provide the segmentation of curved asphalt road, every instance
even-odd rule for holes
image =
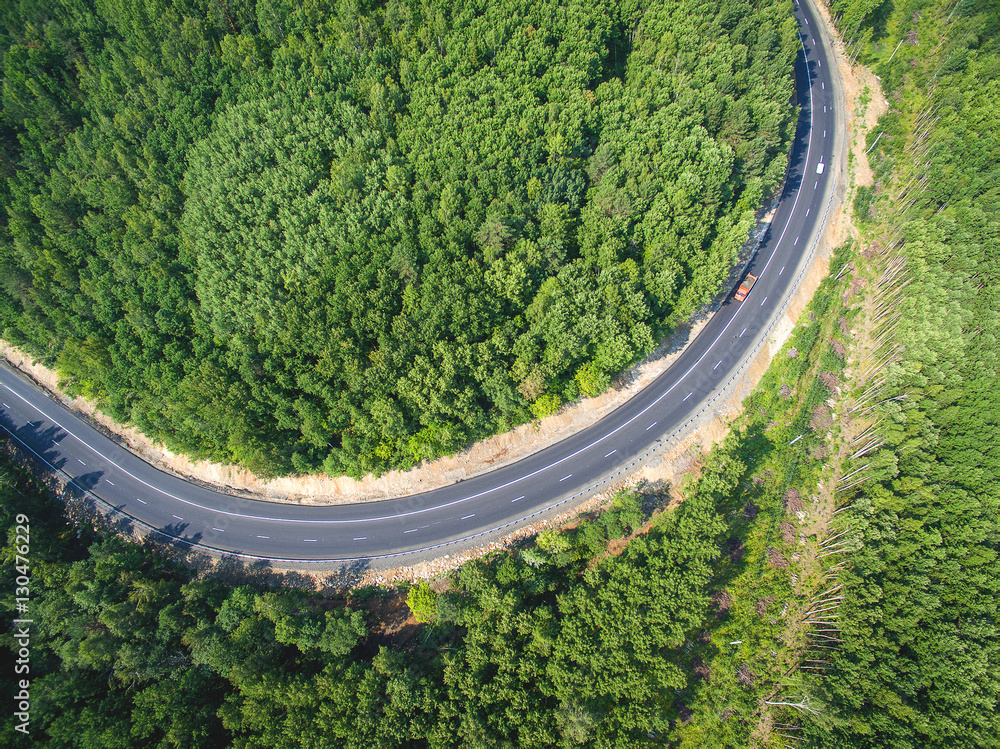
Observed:
[[[440,555],[449,544],[472,545],[470,539],[522,524],[555,507],[592,493],[686,423],[730,379],[778,311],[825,214],[832,186],[831,163],[835,154],[836,112],[833,73],[821,40],[812,35],[821,28],[810,6],[804,3],[794,11],[802,29],[803,53],[795,66],[801,111],[785,191],[768,234],[748,270],[760,278],[744,304],[728,299],[669,370],[617,410],[590,427],[519,462],[436,491],[397,499],[341,506],[306,506],[272,503],[217,493],[157,470],[95,430],[4,367],[0,367],[0,425],[31,451],[73,478],[74,482],[130,517],[166,535],[218,551],[284,562],[409,562]]]

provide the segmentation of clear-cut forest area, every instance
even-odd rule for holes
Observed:
[[[668,746],[695,749],[997,749],[1000,745],[1000,555],[1000,38],[1000,7],[992,0],[834,0],[829,6],[846,54],[879,75],[889,110],[865,137],[875,185],[853,189],[851,206],[860,235],[832,254],[830,272],[723,442],[697,458],[697,470],[679,487],[637,486],[589,517],[474,561],[430,584],[319,591],[292,576],[277,586],[262,569],[224,565],[206,573],[114,534],[76,502],[45,488],[19,457],[0,457],[1,599],[0,696],[13,704],[17,514],[30,517],[34,608],[31,738],[20,737],[10,712],[0,715],[0,731],[13,747],[475,748]],[[64,102],[83,101],[86,64],[12,78],[57,40],[81,60],[98,48],[83,31],[59,37],[27,1],[15,6],[24,44],[11,46],[4,96],[38,106],[7,155],[6,323],[60,352],[63,370],[83,389],[99,387],[94,371],[115,371],[121,394],[154,399],[163,414],[184,414],[163,389],[132,393],[138,382],[169,381],[171,346],[203,346],[209,381],[254,408],[250,390],[271,355],[232,347],[256,345],[240,325],[271,326],[310,277],[281,277],[287,298],[269,299],[219,283],[215,305],[238,292],[244,301],[228,318],[211,316],[199,289],[211,257],[219,279],[247,259],[218,252],[224,231],[246,233],[251,205],[264,205],[264,174],[308,216],[316,192],[297,191],[322,151],[264,169],[262,146],[245,138],[247,118],[270,123],[271,153],[295,153],[299,128],[282,122],[281,104],[302,77],[332,70],[319,37],[335,38],[336,56],[368,60],[389,13],[383,5],[337,27],[311,5],[293,6],[312,23],[296,37],[276,3],[259,4],[252,19],[230,4],[211,3],[198,22],[168,22],[167,10],[116,23],[147,40],[116,62],[143,80],[147,97],[175,96],[137,49],[184,49],[181,39],[219,39],[176,70],[179,77],[217,69],[232,102],[216,120],[195,114],[216,88],[195,96],[170,132],[189,160],[170,167],[184,185],[136,172],[159,161],[124,157],[125,144],[163,136],[128,109],[112,68],[85,84],[120,102],[96,125]],[[545,256],[545,210],[562,211],[573,232],[560,266],[537,286],[546,303],[527,300],[526,331],[565,301],[572,274],[635,273],[634,294],[664,322],[700,294],[695,273],[655,305],[644,255],[626,240],[606,266],[600,254],[618,227],[650,221],[658,197],[642,204],[645,138],[625,143],[601,173],[581,154],[581,200],[574,214],[566,192],[521,209],[482,206],[478,222],[451,217],[474,237],[441,268],[495,267]],[[714,23],[752,45],[783,28],[789,6],[664,2],[655,43],[628,27],[607,50],[629,69],[598,71],[594,106],[607,114],[600,87],[628,88],[635,56],[649,44],[647,95],[658,105],[618,111],[615,128],[652,128],[661,107],[678,113],[704,61],[683,57],[686,43],[725,57],[742,43],[691,39],[684,23]],[[287,267],[309,256],[309,227],[329,220],[346,237],[374,237],[360,222],[379,221],[379,167],[349,161],[369,152],[344,134],[333,142],[327,187],[367,195],[338,203],[337,215],[299,227],[278,207],[241,246],[260,254],[277,233],[301,239]],[[409,271],[402,256],[385,265],[406,304],[422,300],[429,271],[418,226]],[[434,10],[408,65],[443,64],[448,25]],[[141,338],[167,324],[162,303],[189,295],[148,366]],[[683,125],[732,145],[732,169],[752,170],[750,151],[703,122]],[[86,188],[120,207],[64,215],[58,211]],[[772,184],[763,177],[732,177],[734,205]],[[340,100],[339,132],[353,116],[377,123],[379,109]],[[276,462],[285,454],[244,422],[254,450]],[[709,257],[723,263],[721,218],[704,235]],[[533,403],[581,381],[572,363]],[[177,251],[151,272],[132,253],[155,255],[159,241]],[[408,148],[432,174],[438,155],[431,140]],[[288,117],[309,132],[325,132],[305,104]],[[430,217],[447,237],[441,202],[450,183],[442,177]],[[103,35],[92,8],[63,20]],[[644,207],[627,220],[613,209],[622,194]],[[444,134],[448,100],[439,91],[436,133]],[[424,179],[402,172],[413,206]],[[228,229],[213,205],[245,212]],[[435,307],[408,319],[416,337]],[[317,81],[303,98],[337,97]],[[663,186],[664,196],[684,184],[682,168]],[[504,118],[476,137],[503,138]],[[294,60],[274,84],[274,59]],[[99,297],[122,316],[105,323]],[[588,220],[606,233],[586,244]],[[735,234],[747,205],[728,215]],[[105,244],[85,227],[108,225]],[[190,222],[210,227],[188,242]],[[110,279],[136,272],[125,290]],[[538,196],[556,184],[538,175]],[[537,127],[548,134],[550,101]],[[469,298],[494,305],[501,293]],[[123,308],[114,295],[138,295]],[[131,132],[131,141],[97,132]]]
[[[0,320],[2,335],[55,367],[73,392],[96,398],[109,413],[191,455],[244,465],[263,475],[320,470],[355,476],[418,463],[555,410],[568,399],[595,394],[719,289],[762,201],[782,180],[795,112],[792,64],[799,46],[788,0],[741,3],[591,0],[512,2],[329,2],[325,0],[21,0],[0,11],[4,79],[0,130]]]

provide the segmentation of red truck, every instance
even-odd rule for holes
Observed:
[[[751,274],[748,274],[744,279],[740,285],[734,296],[735,300],[742,302],[747,296],[753,287],[758,277]]]

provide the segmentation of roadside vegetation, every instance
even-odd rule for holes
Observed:
[[[879,445],[851,463],[862,483],[841,500],[843,523],[852,548],[839,579],[843,586],[836,644],[822,678],[811,678],[822,712],[804,723],[807,743],[816,746],[867,747],[993,747],[1000,745],[1000,643],[997,638],[1000,534],[1000,405],[997,331],[1000,323],[1000,112],[1000,7],[988,1],[913,0],[875,7],[851,2],[833,3],[850,50],[879,75],[892,106],[867,141],[877,184],[859,192],[855,204],[864,237],[861,277],[871,339],[858,355],[859,373],[852,396],[871,421],[870,435]]]
[[[0,322],[3,337],[56,368],[66,386],[180,452],[245,466],[262,475],[316,471],[356,476],[417,464],[553,411],[578,395],[594,395],[720,288],[763,200],[781,182],[794,121],[792,64],[799,47],[789,1],[524,2],[207,0],[21,0],[0,10],[3,92],[0,122]]]

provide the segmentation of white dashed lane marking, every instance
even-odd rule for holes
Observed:
[[[461,520],[466,520],[476,516],[475,515],[474,513],[462,517]]]
[[[689,394],[682,400],[685,401],[693,395],[693,392],[689,392]]]
[[[179,516],[175,515],[172,515],[174,518],[179,520],[183,520],[183,518]]]
[[[523,495],[510,501],[513,503],[525,498],[525,495]]]
[[[721,359],[713,368],[713,370],[717,369],[721,364]]]
[[[562,482],[572,477],[573,474],[569,474],[558,481]]]
[[[645,431],[648,431],[655,426],[656,426],[657,422],[653,422],[653,423],[646,427]]]

